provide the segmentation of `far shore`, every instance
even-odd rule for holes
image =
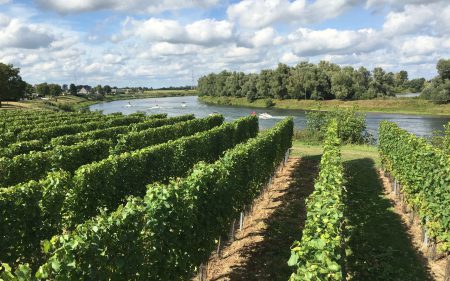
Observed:
[[[435,104],[430,101],[417,98],[387,98],[385,99],[359,100],[348,101],[334,100],[319,101],[311,100],[297,100],[293,99],[281,100],[273,99],[273,108],[297,110],[318,110],[329,111],[335,108],[350,108],[356,106],[358,111],[365,112],[399,114],[428,115],[433,115],[450,116],[450,104]],[[246,98],[228,97],[223,97],[201,96],[200,101],[209,104],[237,106],[259,108],[267,108],[265,99],[259,99],[253,102],[249,102]]]
[[[13,102],[3,101],[0,110],[34,110],[32,109],[49,110],[74,111],[89,107],[94,104],[119,100],[140,99],[149,98],[183,96],[192,96],[197,95],[197,90],[153,90],[151,91],[146,91],[138,93],[121,94],[113,95],[107,95],[99,99],[93,99],[89,97],[67,95],[54,98],[37,99],[24,101]]]

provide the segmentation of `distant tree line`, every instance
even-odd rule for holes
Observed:
[[[439,75],[432,79],[430,83],[426,86],[421,95],[423,98],[431,100],[437,103],[446,103],[450,102],[450,59],[440,59],[437,64],[436,68]]]
[[[171,87],[165,87],[157,88],[154,90],[189,90],[193,88],[193,86],[169,86]]]
[[[273,98],[278,99],[302,99],[323,100],[336,99],[345,100],[368,99],[379,97],[393,96],[397,93],[410,91],[415,92],[421,92],[425,82],[424,78],[409,80],[407,71],[403,70],[397,73],[387,72],[379,66],[370,71],[364,67],[356,69],[350,66],[342,67],[336,64],[325,61],[315,64],[302,62],[293,67],[280,63],[276,69],[269,69],[263,70],[258,74],[246,74],[242,72],[235,72],[223,71],[217,74],[212,73],[200,78],[198,82],[198,89],[199,95],[246,97],[251,102],[257,99]]]

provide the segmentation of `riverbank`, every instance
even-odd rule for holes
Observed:
[[[329,111],[335,108],[349,108],[356,106],[360,112],[389,113],[424,115],[437,115],[450,116],[450,104],[435,104],[429,101],[415,98],[391,98],[389,99],[357,100],[353,101],[328,100],[326,101],[302,100],[273,100],[274,108],[300,110],[320,110]],[[226,97],[222,97],[200,96],[199,101],[209,104],[238,106],[260,108],[266,108],[266,104],[264,99],[260,99],[250,103],[246,98]]]
[[[192,96],[197,95],[197,90],[154,90],[152,91],[145,91],[140,93],[109,95],[98,98],[78,96],[66,95],[68,96],[60,96],[55,99],[51,98],[45,99],[39,99],[15,102],[2,102],[2,106],[0,110],[16,109],[33,110],[33,109],[48,110],[76,111],[81,110],[95,104],[103,102],[108,102],[120,100],[139,99],[150,98],[184,96]]]

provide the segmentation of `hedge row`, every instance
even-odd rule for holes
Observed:
[[[224,151],[249,138],[255,136],[258,132],[258,119],[252,116],[240,119],[234,122],[224,124],[211,130],[158,145],[131,152],[126,152],[119,155],[113,155],[101,161],[80,167],[76,172],[73,180],[74,184],[73,189],[68,193],[64,208],[67,224],[69,228],[97,214],[99,208],[114,209],[123,202],[128,195],[143,196],[146,190],[145,185],[154,181],[167,182],[170,178],[185,176],[195,163],[202,161],[210,162],[216,160]]]
[[[450,251],[450,158],[446,153],[428,144],[426,140],[411,134],[400,128],[394,123],[384,121],[380,124],[379,135],[379,150],[383,166],[390,173],[401,183],[403,192],[407,201],[418,213],[422,224],[425,227],[430,238],[435,239],[439,246],[439,250],[444,251]]]
[[[301,241],[295,241],[291,249],[291,256],[287,264],[295,267],[295,272],[291,275],[290,280],[334,280],[339,281],[343,280],[343,267],[345,252],[343,247],[344,215],[344,183],[343,166],[340,153],[340,141],[338,135],[338,127],[336,121],[332,121],[329,125],[324,143],[319,175],[314,187],[314,192],[308,197],[306,205],[307,216],[301,239]]]
[[[43,237],[48,238],[69,226],[73,226],[79,221],[83,221],[84,217],[95,216],[106,201],[110,210],[115,209],[123,201],[127,195],[145,195],[145,185],[153,181],[161,181],[173,177],[183,175],[192,167],[195,162],[200,160],[213,161],[236,142],[241,142],[257,134],[258,129],[257,118],[250,117],[226,124],[211,130],[164,144],[130,153],[114,156],[100,162],[80,167],[76,172],[76,176],[66,180],[67,173],[52,173],[38,183],[34,181],[7,188],[0,189],[0,225],[9,225],[8,222],[14,222],[15,227],[6,227],[2,229],[0,240],[5,240],[0,245],[0,261],[13,263],[18,262],[29,262],[35,265],[40,255],[39,243]],[[43,208],[53,215],[51,223],[47,222],[41,213]],[[32,213],[36,215],[31,223],[25,214]],[[64,181],[64,186],[59,185],[58,191],[51,186]],[[111,202],[112,197],[117,201]],[[20,202],[29,202],[24,205]]]
[[[119,136],[117,144],[113,150],[115,154],[136,150],[153,145],[176,139],[182,136],[187,136],[201,131],[205,131],[217,126],[219,126],[223,123],[224,119],[222,115],[215,115],[202,119],[196,119],[179,123],[174,125],[170,125],[127,133]]]
[[[98,113],[84,113],[79,115],[57,116],[52,116],[48,119],[34,120],[29,120],[22,122],[8,122],[7,126],[5,127],[6,131],[11,132],[17,134],[23,131],[34,129],[43,128],[47,128],[57,126],[74,124],[87,122],[92,121],[97,121],[114,119],[126,117],[140,117],[144,119],[165,118],[167,117],[167,114],[158,114],[147,116],[143,113],[135,113],[125,116],[122,114],[116,113],[105,115]]]
[[[32,151],[42,151],[54,148],[54,147],[64,145],[72,145],[90,140],[95,140],[102,139],[111,140],[114,144],[116,141],[118,136],[140,128],[147,128],[156,127],[169,124],[174,124],[178,122],[194,119],[194,115],[187,115],[171,118],[164,118],[166,114],[155,114],[147,117],[144,121],[124,126],[118,126],[104,129],[100,129],[91,131],[57,137],[53,138],[48,142],[41,140],[35,140],[19,142],[14,143],[5,148],[0,149],[0,156],[9,157],[13,157],[20,154],[28,153]]]
[[[31,180],[38,180],[45,177],[50,170],[57,169],[62,169],[71,172],[75,171],[79,167],[85,164],[100,160],[108,157],[110,148],[112,143],[106,140],[93,140],[83,142],[70,146],[59,146],[44,152],[33,152],[16,156],[12,158],[8,158],[4,157],[0,158],[0,187],[5,187],[10,186]]]
[[[10,131],[20,132],[20,127],[25,126],[25,127],[32,126],[40,126],[57,121],[64,122],[79,118],[97,118],[99,119],[107,117],[109,118],[114,116],[117,117],[124,116],[121,114],[113,114],[105,115],[98,113],[72,113],[68,114],[58,114],[46,115],[42,116],[33,114],[24,116],[20,118],[5,118],[0,121],[0,132],[4,133]]]
[[[36,252],[39,252],[41,240],[49,238],[61,229],[61,212],[58,211],[61,207],[65,195],[70,188],[71,181],[71,177],[69,173],[60,171],[60,172],[51,173],[47,178],[38,182],[34,181],[8,188],[0,188],[0,262],[18,262],[25,261],[34,263],[38,263]],[[28,260],[26,256],[33,258]]]
[[[54,280],[189,280],[199,264],[206,261],[221,234],[228,230],[233,220],[246,204],[250,203],[258,195],[278,164],[282,161],[287,150],[291,145],[293,123],[291,117],[257,137],[228,151],[221,159],[212,164],[198,163],[187,178],[177,181],[171,181],[168,185],[158,184],[150,185],[144,199],[130,198],[125,206],[120,207],[110,215],[104,213],[80,225],[70,234],[58,236],[46,244],[49,255],[47,262],[37,271],[37,278]],[[27,278],[32,278],[30,272]]]
[[[90,115],[86,114],[86,116],[79,116],[75,117],[71,116],[60,118],[53,118],[48,121],[36,123],[37,122],[28,122],[25,124],[19,124],[12,122],[5,127],[3,133],[8,132],[12,133],[17,134],[24,131],[42,128],[48,128],[57,126],[75,124],[87,122],[107,120],[119,117],[116,115],[111,116],[105,115]]]
[[[120,134],[124,134],[128,132],[137,131],[168,125],[176,124],[176,123],[190,120],[194,119],[194,115],[190,114],[186,115],[164,119],[153,119],[138,123],[135,123],[128,126],[120,126],[86,132],[81,133],[73,135],[67,135],[54,138],[50,141],[50,146],[65,145],[70,145],[78,142],[85,141],[91,139],[108,139],[116,143],[117,139]]]
[[[0,186],[6,187],[31,180],[38,180],[46,176],[49,171],[60,169],[70,172],[74,172],[80,166],[107,158],[111,151],[118,151],[110,140],[98,139],[81,142],[70,146],[56,146],[52,149],[44,152],[33,152],[16,156],[12,158],[0,158]],[[220,114],[215,116],[183,122],[178,125],[170,125],[144,131],[146,139],[142,139],[140,148],[153,145],[198,132],[207,130],[219,125],[223,122],[223,118]],[[136,150],[131,147],[127,150],[127,146],[120,145],[120,149],[126,151]],[[136,135],[133,132],[129,134]]]
[[[123,116],[125,117],[117,118],[105,121],[96,121],[80,124],[65,125],[47,128],[40,128],[19,133],[16,139],[18,141],[23,141],[36,139],[40,139],[44,141],[48,141],[52,138],[63,135],[74,134],[81,132],[90,131],[92,130],[106,128],[114,126],[120,126],[129,125],[135,123],[141,122],[144,118],[140,116]]]

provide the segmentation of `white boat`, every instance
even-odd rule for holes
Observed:
[[[151,108],[153,109],[160,109],[160,106],[158,105],[156,105]]]
[[[129,103],[125,106],[127,107],[131,107],[132,106],[130,102],[127,102]]]
[[[262,119],[272,119],[273,117],[273,116],[267,113],[261,113],[260,115],[259,113],[259,118]]]
[[[188,106],[184,103],[186,102],[182,102],[182,103],[181,107],[184,108],[186,108]]]

